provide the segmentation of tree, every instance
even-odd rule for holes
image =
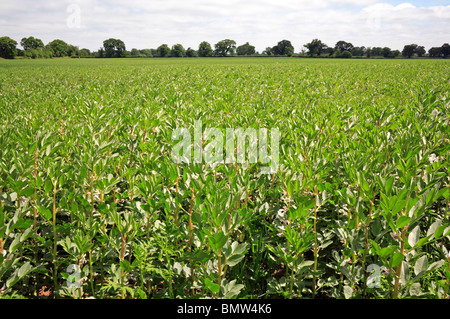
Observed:
[[[103,48],[101,46],[98,51],[93,53],[94,56],[99,58],[103,58],[105,57],[105,53]]]
[[[449,55],[450,57],[450,45],[448,43],[444,43],[446,44],[443,44],[441,48],[441,52],[444,58],[448,57]]]
[[[123,57],[125,54],[126,49],[123,40],[111,38],[103,41],[103,46],[105,54],[105,57],[109,58],[116,57]]]
[[[333,48],[331,47],[326,47],[328,46],[324,47],[322,53],[324,54],[328,54],[328,56],[333,56],[333,54],[337,53],[338,56],[341,54]]]
[[[388,47],[384,47],[381,52],[382,52],[382,56],[386,58],[391,57],[392,55],[392,50]]]
[[[363,46],[361,47],[353,47],[350,52],[352,53],[352,56],[362,56],[366,55],[367,51],[367,49]]]
[[[272,48],[272,52],[274,55],[291,56],[294,54],[294,48],[290,41],[288,40],[283,40],[279,42],[278,41],[277,45]]]
[[[31,36],[27,38],[23,37],[20,43],[24,50],[35,49],[43,48],[44,46],[43,42],[39,39]]]
[[[187,56],[185,57],[195,57],[196,55],[195,49],[194,51],[193,49],[189,47],[190,48],[186,49],[185,55]]]
[[[17,48],[16,50],[17,43],[16,41],[6,36],[2,37],[0,37],[0,57],[7,59],[13,59],[17,54]]]
[[[401,52],[398,50],[394,50],[391,52],[391,56],[394,58],[395,58],[401,55]]]
[[[411,58],[416,52],[417,46],[418,48],[417,44],[412,44],[408,45],[405,45],[403,49],[402,54],[404,57]]]
[[[236,47],[236,43],[234,40],[226,39],[225,40],[219,41],[219,42],[215,44],[215,53],[216,55],[224,57],[230,55],[234,55]]]
[[[115,42],[116,40],[112,38],[105,40],[103,42],[104,53],[106,58],[111,58],[114,56],[115,52]]]
[[[309,50],[308,53],[311,57],[315,55],[319,56],[327,46],[327,45],[322,42],[322,41],[318,39],[314,39],[309,43],[305,44],[305,47]]]
[[[143,50],[139,50],[140,55],[141,55],[145,57],[153,57],[152,49],[141,49]]]
[[[198,55],[198,56],[203,57],[209,57],[213,55],[213,51],[210,44],[208,42],[204,41],[199,44]]]
[[[372,56],[383,56],[382,53],[383,48],[379,47],[373,47],[372,49],[371,47],[370,54]]]
[[[417,46],[417,49],[416,47],[415,53],[416,53],[418,57],[422,57],[426,52],[425,48],[423,47],[425,46]]]
[[[236,51],[237,53],[237,55],[251,55],[255,54],[255,47],[251,45],[247,42],[246,43],[240,46],[238,46]]]
[[[141,54],[138,49],[134,48],[132,48],[130,52],[130,56],[135,57],[140,57],[141,55]]]
[[[352,55],[350,51],[346,50],[344,51],[340,54],[341,59],[342,58],[352,58]]]
[[[428,50],[428,52],[430,57],[443,57],[442,51],[442,47],[433,47]]]
[[[343,41],[338,41],[335,45],[335,50],[338,51],[340,52],[338,53],[344,53],[342,52],[347,51],[351,52],[354,47],[351,43]]]
[[[73,57],[78,57],[80,56],[80,52],[79,48],[73,45],[70,45],[69,43],[68,48],[68,56]]]
[[[261,53],[267,55],[271,55],[273,54],[272,49],[271,47],[268,47]]]
[[[185,51],[184,47],[180,44],[176,44],[172,46],[171,52],[171,56],[176,57],[183,57],[185,52]]]
[[[160,57],[165,57],[169,56],[170,52],[170,49],[167,44],[161,44],[157,49],[157,55]]]
[[[68,56],[69,46],[65,41],[58,39],[56,39],[47,44],[47,49],[48,47],[51,51],[54,57],[63,57]]]
[[[86,58],[91,56],[90,50],[86,48],[84,48],[79,51],[80,55],[80,57]]]

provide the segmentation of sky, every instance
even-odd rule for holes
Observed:
[[[450,0],[414,1],[380,0],[179,0],[11,0],[0,0],[0,36],[8,36],[19,42],[24,37],[33,36],[39,38],[46,44],[55,39],[61,39],[73,45],[95,51],[101,47],[104,39],[117,38],[125,42],[127,50],[136,49],[156,48],[163,43],[170,46],[179,43],[188,48],[198,49],[199,42],[206,41],[213,45],[222,39],[232,39],[239,45],[249,42],[259,53],[285,39],[291,41],[296,53],[300,52],[305,44],[316,38],[330,46],[341,40],[350,42],[355,46],[373,47],[378,46],[401,50],[404,45],[413,43],[425,46],[426,50],[450,42]]]

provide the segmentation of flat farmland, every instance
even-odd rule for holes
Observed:
[[[0,60],[0,297],[5,298],[184,298],[188,299],[205,298],[347,298],[417,298],[446,299],[450,292],[450,214],[449,210],[450,116],[450,59],[315,59],[261,58],[197,58]],[[239,138],[225,138],[227,130],[249,134],[244,152],[237,146]],[[175,154],[182,136],[186,138],[184,158]],[[267,132],[267,143],[252,144],[251,133],[260,139]],[[218,155],[216,162],[202,156],[209,154]]]

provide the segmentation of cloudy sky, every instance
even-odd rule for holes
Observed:
[[[0,0],[0,36],[8,36],[19,42],[24,37],[33,36],[42,39],[45,44],[55,39],[61,39],[71,44],[92,50],[97,50],[105,39],[112,37],[123,40],[128,50],[133,49],[156,48],[164,42],[170,46],[177,43],[196,49],[201,41],[208,41],[212,45],[225,38],[233,39],[239,45],[248,41],[255,46],[257,51],[261,51],[283,39],[291,40],[296,52],[302,50],[304,44],[317,37],[331,47],[339,40],[350,42],[356,46],[385,46],[401,50],[405,44],[416,43],[427,48],[450,42],[450,0],[417,1],[413,0],[222,0],[150,0],[146,1],[126,0]]]

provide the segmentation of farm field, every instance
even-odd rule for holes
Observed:
[[[376,299],[407,298],[449,299],[450,289],[450,174],[450,60],[402,59],[201,58],[155,59],[69,59],[0,61],[0,298],[172,298],[244,298],[261,299],[284,298],[367,298]],[[272,174],[261,174],[261,168],[267,164],[246,159],[243,163],[174,162],[171,154],[177,141],[172,138],[177,128],[186,128],[194,138],[196,121],[201,121],[203,130],[215,127],[225,135],[227,129],[279,130],[279,144],[269,143],[269,154],[279,151],[278,164]]]

